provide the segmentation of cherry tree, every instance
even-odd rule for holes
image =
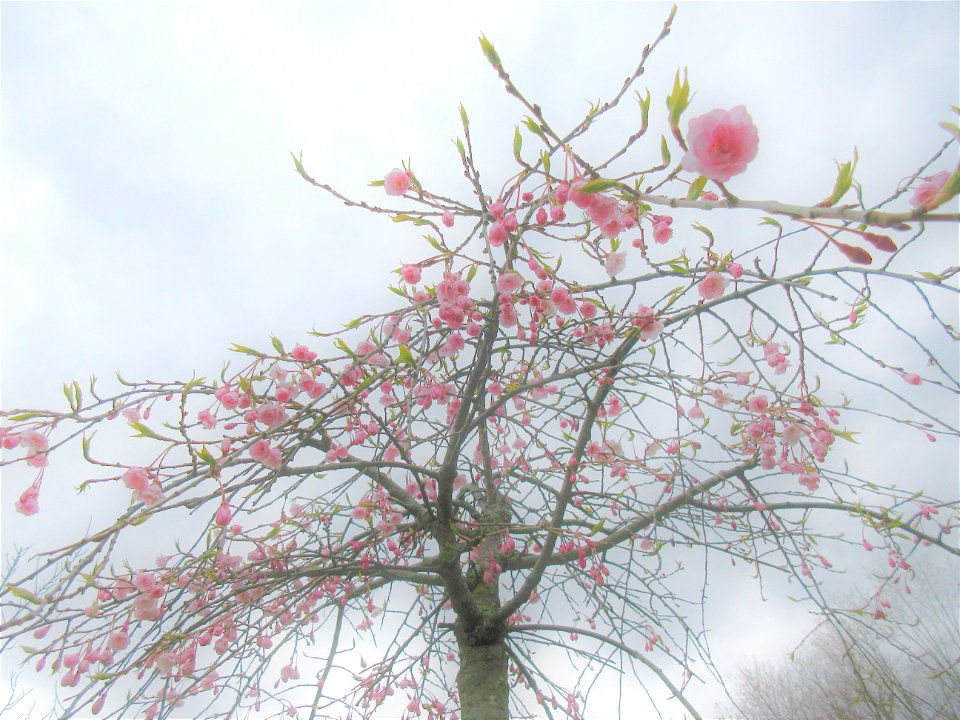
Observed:
[[[820,583],[830,575],[832,548],[850,547],[835,531],[841,518],[864,551],[885,554],[890,571],[868,608],[880,618],[897,588],[909,583],[913,553],[938,550],[954,554],[958,501],[863,478],[842,457],[861,426],[886,423],[911,450],[959,433],[944,404],[957,401],[955,250],[924,245],[928,223],[956,223],[960,171],[942,168],[960,137],[955,123],[885,198],[865,198],[856,179],[857,156],[837,165],[837,182],[814,204],[740,198],[730,182],[749,170],[764,137],[745,107],[697,108],[685,70],[664,100],[636,89],[651,55],[671,31],[672,13],[616,94],[592,105],[576,127],[561,130],[513,80],[490,41],[480,37],[482,53],[524,114],[512,137],[516,174],[488,185],[479,178],[466,108],[455,149],[474,194],[460,199],[426,185],[408,162],[383,174],[383,203],[357,201],[313,176],[308,158],[292,156],[296,173],[338,201],[423,230],[423,255],[398,267],[393,308],[372,308],[340,331],[291,345],[275,337],[269,350],[233,346],[241,359],[218,374],[181,381],[119,381],[118,391],[69,382],[61,410],[4,410],[2,466],[32,474],[15,507],[42,522],[41,503],[64,502],[41,488],[64,452],[80,452],[90,468],[79,488],[92,494],[122,486],[130,501],[114,522],[79,531],[75,543],[28,558],[20,554],[3,572],[1,639],[59,683],[63,718],[83,712],[104,715],[235,717],[244,710],[292,717],[373,717],[386,706],[412,718],[586,717],[590,690],[604,673],[631,673],[652,696],[676,698],[694,718],[701,715],[683,693],[693,678],[712,671],[709,646],[695,618],[710,563],[734,561],[790,578],[806,601],[832,617]],[[635,112],[638,128],[605,158],[578,149],[599,119],[614,112]],[[119,426],[133,430],[136,462],[114,447],[103,453],[95,435]],[[705,224],[719,213],[743,218],[743,234],[727,238]],[[129,541],[149,540],[156,561],[130,564]],[[186,518],[196,530],[163,546],[165,529]],[[568,669],[555,673],[543,657],[560,646]]]

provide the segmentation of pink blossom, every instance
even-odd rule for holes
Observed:
[[[740,279],[743,274],[743,268],[741,264],[737,263],[729,263],[727,266],[727,270],[734,279]]]
[[[215,427],[217,423],[216,418],[207,408],[198,412],[198,419],[206,429],[211,429]]]
[[[612,252],[607,255],[604,266],[607,273],[612,279],[621,272],[623,271],[626,265],[626,252]]]
[[[155,481],[143,488],[138,490],[134,490],[134,496],[137,501],[142,502],[145,506],[150,507],[156,506],[163,501],[165,496],[159,483]]]
[[[702,298],[708,301],[717,299],[721,297],[729,283],[727,279],[719,273],[715,271],[709,271],[705,276],[698,286],[698,291]]]
[[[799,479],[800,484],[805,486],[811,493],[818,488],[820,479],[816,473],[802,473]]]
[[[576,303],[568,289],[563,287],[555,287],[551,292],[550,298],[559,313],[566,315],[573,314],[577,308]]]
[[[901,375],[902,379],[909,384],[916,386],[920,385],[922,382],[922,378],[918,374],[914,373],[906,373]]]
[[[34,455],[46,452],[49,446],[48,438],[43,434],[34,430],[30,430],[20,434],[20,442],[27,446],[29,454]]]
[[[286,412],[282,405],[278,403],[264,403],[257,410],[257,420],[271,428],[277,427],[285,422],[287,418]]]
[[[153,598],[158,598],[163,596],[165,591],[162,585],[157,579],[156,575],[148,572],[140,571],[135,574],[132,581],[133,587],[138,591]]]
[[[140,595],[133,601],[134,613],[134,617],[139,620],[151,621],[155,621],[159,619],[161,614],[161,608],[158,599],[145,595]]]
[[[271,446],[268,440],[262,439],[254,443],[249,450],[250,456],[268,468],[277,468],[281,466],[282,458],[280,450]]]
[[[39,486],[35,484],[30,486],[22,493],[20,497],[15,503],[15,509],[20,513],[26,516],[35,515],[39,510]]]
[[[220,401],[222,406],[229,411],[237,408],[240,402],[240,396],[236,391],[231,389],[231,385],[229,383],[219,388],[215,393],[215,397]]]
[[[805,435],[801,427],[795,423],[790,423],[781,431],[781,438],[784,443],[788,445],[793,445],[802,440],[805,436]]]
[[[289,402],[299,394],[300,390],[298,386],[293,384],[282,384],[277,386],[275,393],[276,398],[278,402],[283,403]]]
[[[619,205],[615,199],[611,197],[599,194],[595,196],[594,202],[587,208],[587,213],[591,220],[597,225],[602,226],[616,219],[619,209]]]
[[[129,634],[123,630],[112,632],[107,643],[111,650],[118,652],[125,649],[129,644]]]
[[[295,680],[300,678],[300,674],[297,668],[289,664],[281,668],[281,682],[287,682],[291,680]]]
[[[39,468],[47,467],[48,462],[48,457],[47,453],[40,453],[36,454],[27,455],[26,462],[28,466]]]
[[[390,359],[384,352],[375,352],[379,349],[375,344],[368,340],[363,340],[358,344],[356,353],[358,356],[365,357],[368,364],[380,367],[385,367],[390,365]]]
[[[624,226],[624,225],[620,217],[616,217],[600,225],[601,231],[606,238],[613,238],[620,234]]]
[[[753,395],[748,402],[748,408],[751,413],[762,413],[768,408],[768,402],[767,398],[761,395]]]
[[[326,462],[331,463],[347,458],[349,454],[349,448],[343,445],[333,445],[328,451],[326,455]]]
[[[394,196],[402,196],[408,191],[411,185],[409,174],[400,169],[395,168],[386,175],[384,181],[384,188],[387,195]]]
[[[447,228],[453,227],[455,220],[455,216],[450,212],[445,212],[442,216],[441,220],[444,226],[449,227]]]
[[[663,321],[657,318],[654,310],[648,307],[641,305],[632,323],[640,330],[640,340],[647,341],[654,339],[660,335],[664,329],[664,325]]]
[[[407,284],[414,285],[420,282],[421,278],[421,269],[415,265],[404,265],[401,271],[402,278]]]
[[[658,244],[665,244],[670,240],[673,234],[673,230],[670,226],[674,220],[671,216],[650,214],[648,219],[652,220],[654,239]]]
[[[498,279],[497,284],[498,290],[501,294],[512,295],[516,293],[522,286],[524,282],[522,276],[514,272],[504,272]]]
[[[950,173],[945,170],[923,179],[925,180],[915,191],[913,196],[910,201],[911,206],[918,209],[925,210],[933,208],[933,202],[940,193],[949,178]]]
[[[569,194],[569,198],[579,209],[586,209],[592,206],[596,201],[598,196],[594,193],[580,193],[578,189],[587,183],[581,178],[576,178],[570,185]]]
[[[298,343],[291,352],[291,356],[296,360],[303,362],[313,362],[317,357],[317,353],[309,350],[306,346]]]
[[[465,346],[465,342],[462,336],[458,333],[452,333],[438,351],[439,357],[450,357],[454,356],[462,350]]]
[[[789,366],[786,356],[781,352],[778,344],[771,342],[764,345],[764,352],[765,358],[769,366],[774,369],[775,374],[784,374]]]
[[[215,523],[220,527],[224,527],[229,524],[232,518],[232,511],[229,505],[224,500],[219,507],[215,516]]]
[[[490,225],[488,231],[488,238],[491,245],[495,247],[499,247],[503,245],[508,238],[508,231],[502,222],[498,221]]]
[[[680,163],[684,170],[698,173],[718,182],[725,182],[733,176],[743,172],[749,162],[755,158],[758,148],[758,132],[744,106],[738,106],[729,111],[718,109],[690,120],[687,138],[689,149]]]
[[[0,428],[0,438],[2,438],[2,447],[6,449],[12,449],[17,447],[20,443],[20,436],[10,433],[8,428]]]
[[[589,301],[585,300],[580,303],[579,312],[584,319],[592,319],[598,314],[597,306]]]
[[[145,469],[141,467],[131,467],[123,474],[122,479],[126,487],[136,492],[144,490],[149,485],[150,481],[149,475]]]

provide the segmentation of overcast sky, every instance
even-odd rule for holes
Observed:
[[[115,370],[130,378],[168,379],[217,374],[232,342],[263,348],[272,332],[292,347],[313,327],[332,330],[361,312],[388,309],[390,271],[425,254],[417,232],[342,206],[299,179],[288,153],[301,151],[308,172],[355,198],[381,200],[383,191],[366,186],[408,158],[421,181],[466,199],[469,195],[451,139],[459,134],[458,103],[469,111],[482,175],[493,192],[514,172],[509,143],[523,109],[507,96],[477,47],[479,33],[489,36],[518,86],[540,104],[555,127],[571,128],[592,100],[613,95],[658,31],[671,6],[651,3],[191,3],[4,3],[2,7],[2,236],[2,407],[60,406],[62,382],[97,375],[108,389]],[[749,172],[730,185],[742,197],[812,203],[829,193],[835,174],[833,159],[847,160],[858,145],[860,178],[868,200],[885,197],[932,155],[948,136],[936,126],[958,102],[958,6],[957,2],[903,3],[681,4],[671,37],[652,57],[643,81],[653,96],[653,141],[664,131],[663,102],[676,69],[686,66],[695,95],[688,115],[745,104],[760,132],[760,151]],[[769,651],[755,639],[773,636],[776,652],[800,632],[794,627],[779,635],[791,610],[772,609],[758,621],[745,604],[732,602],[717,647],[729,653]],[[16,517],[9,508],[27,483],[10,475],[1,486],[5,544],[37,542],[37,519]],[[639,114],[629,99],[606,131],[620,137],[635,129]],[[70,492],[71,479],[45,483],[45,511]],[[952,168],[956,156],[943,159],[933,170]],[[730,629],[752,618],[749,632]]]

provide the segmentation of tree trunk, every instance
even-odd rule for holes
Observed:
[[[461,637],[459,641],[460,659],[460,667],[457,677],[457,683],[461,706],[460,720],[508,720],[508,701],[509,697],[507,656],[503,639],[488,645],[471,645],[467,639]]]

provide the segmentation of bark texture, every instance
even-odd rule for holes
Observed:
[[[508,703],[509,697],[507,656],[503,640],[487,645],[471,645],[466,638],[460,638],[460,667],[457,677],[458,690],[461,704],[460,720],[508,720]]]

